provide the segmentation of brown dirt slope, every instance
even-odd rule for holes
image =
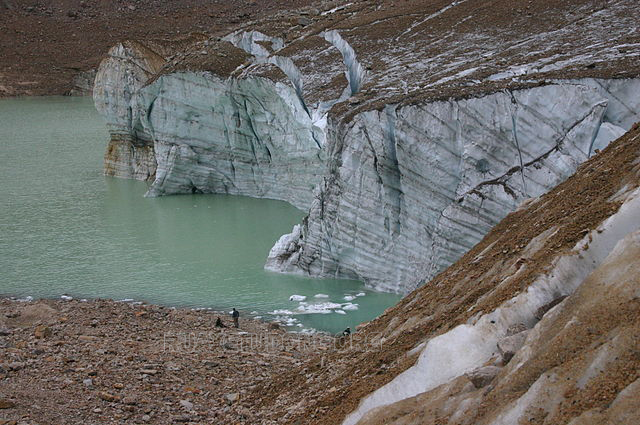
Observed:
[[[640,301],[636,293],[640,283],[640,232],[634,232],[620,242],[610,257],[593,272],[569,298],[544,317],[529,335],[525,345],[487,387],[477,388],[464,376],[428,392],[367,413],[358,425],[409,425],[443,423],[461,425],[514,422],[513,417],[505,421],[505,413],[519,400],[525,424],[558,425],[574,420],[573,425],[605,424],[634,425],[640,422],[640,352],[638,344],[640,340]]]
[[[357,334],[358,345],[348,351],[312,357],[303,365],[259,387],[244,403],[260,410],[266,417],[286,419],[287,424],[336,424],[357,407],[361,398],[390,381],[413,364],[416,358],[406,354],[419,343],[465,322],[479,312],[488,312],[527,288],[549,265],[556,256],[568,253],[584,235],[618,210],[619,204],[610,200],[625,184],[630,188],[640,186],[640,125],[636,124],[633,129],[602,152],[580,166],[576,174],[531,205],[509,215],[476,246],[457,262],[431,281],[407,296],[397,305],[361,329]],[[525,255],[524,249],[534,238],[548,231],[550,236],[543,239],[543,246],[530,256]],[[506,285],[503,281],[525,262],[527,268]]]
[[[303,15],[280,12],[255,22],[241,25],[243,30],[257,30],[269,35],[284,38],[286,46],[276,54],[291,58],[303,74],[305,98],[309,105],[343,89],[345,81],[336,77],[344,74],[344,66],[334,47],[320,38],[324,30],[336,30],[353,48],[366,73],[360,92],[356,96],[334,108],[339,115],[351,116],[363,110],[378,109],[389,103],[416,103],[428,100],[468,97],[502,90],[536,86],[550,80],[592,77],[603,78],[624,78],[640,76],[640,33],[634,30],[640,23],[636,0],[494,0],[488,1],[456,0],[407,0],[402,2],[387,0],[374,2],[368,1],[337,2],[318,4],[318,13]],[[248,65],[236,73],[240,76],[271,76],[262,66]],[[196,70],[199,66],[197,57],[192,64]]]
[[[0,96],[33,95],[61,95],[69,93],[74,87],[73,79],[79,72],[96,69],[108,50],[118,42],[128,39],[147,40],[169,40],[186,36],[194,32],[215,35],[226,33],[231,27],[251,22],[279,10],[302,7],[309,4],[310,0],[261,0],[257,1],[177,0],[168,1],[160,0],[1,0],[0,5]]]

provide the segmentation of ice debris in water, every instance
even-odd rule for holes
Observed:
[[[331,313],[333,309],[338,309],[343,306],[340,304],[329,302],[310,304],[303,302],[302,301],[296,310],[301,314],[326,314]]]
[[[292,295],[289,298],[290,301],[302,301],[306,300],[307,297],[302,295],[294,295],[296,294]]]
[[[297,319],[290,316],[276,316],[274,320],[286,327],[290,327],[297,326],[299,325],[299,321]]]
[[[329,295],[325,294],[317,294],[313,297],[318,298],[329,298]]]
[[[290,315],[294,314],[292,311],[283,309],[279,309],[268,313],[268,314],[273,315]]]
[[[342,307],[343,310],[358,310],[358,304],[357,304],[348,303],[343,306]]]
[[[343,299],[347,301],[351,301],[355,299],[356,297],[352,295],[345,295]]]
[[[337,309],[339,310],[335,310],[335,313],[345,315],[346,313],[345,311],[341,310]]]
[[[358,292],[360,293],[356,294],[356,297],[361,297],[367,295],[363,292]]]
[[[73,297],[63,294],[60,298],[64,301],[69,301],[73,300]]]

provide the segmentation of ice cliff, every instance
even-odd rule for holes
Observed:
[[[359,2],[330,8],[277,15],[258,23],[247,23],[222,38],[199,39],[173,50],[127,42],[114,47],[98,72],[94,97],[109,126],[111,140],[105,158],[106,174],[151,181],[148,196],[182,193],[224,193],[282,199],[309,213],[302,223],[278,241],[270,253],[266,268],[276,271],[360,279],[378,290],[408,292],[459,258],[524,199],[541,195],[575,172],[578,165],[627,130],[640,115],[640,81],[635,67],[614,68],[640,55],[640,44],[628,30],[635,22],[628,16],[634,2],[619,0],[602,9],[576,4],[557,4],[553,21],[545,11],[539,11],[539,26],[518,15],[487,28],[484,19],[495,19],[496,10],[475,10],[463,0],[440,7],[411,1],[393,7]]]

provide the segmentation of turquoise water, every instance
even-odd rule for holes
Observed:
[[[225,309],[236,307],[244,313],[270,318],[278,316],[288,319],[295,329],[312,328],[334,332],[373,318],[398,301],[399,296],[366,290],[360,282],[346,280],[313,279],[269,273],[263,270],[264,261],[273,243],[302,219],[303,213],[284,202],[223,195],[186,195],[144,199],[147,183],[104,177],[102,173],[102,158],[108,137],[104,123],[93,107],[91,98],[55,98],[0,99],[0,294],[21,297],[58,297],[64,293],[79,298],[131,299],[182,307]],[[288,300],[294,294],[306,296],[307,309],[325,313],[299,314],[300,302]],[[344,296],[362,294],[349,302],[357,307],[349,306]],[[329,298],[315,298],[315,294],[326,294]],[[322,305],[328,301],[342,306]]]

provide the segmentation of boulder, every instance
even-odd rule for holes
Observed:
[[[474,370],[470,372],[465,375],[473,384],[477,389],[482,388],[488,385],[497,375],[500,372],[501,368],[496,366],[485,366]]]
[[[231,404],[235,402],[239,399],[239,393],[229,393],[224,396],[225,399],[228,404]]]
[[[44,325],[40,325],[35,328],[34,332],[34,336],[39,339],[43,339],[47,337],[51,336],[52,332],[50,328]]]
[[[515,354],[523,345],[527,335],[529,331],[527,330],[514,335],[508,336],[502,339],[497,343],[497,347],[499,352],[502,357],[503,364],[507,364]]]

